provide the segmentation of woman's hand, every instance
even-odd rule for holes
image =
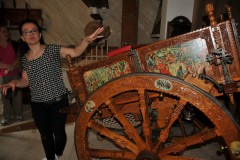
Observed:
[[[7,92],[9,88],[11,88],[13,92],[15,90],[16,86],[16,81],[10,81],[10,82],[6,84],[0,85],[0,88],[2,88],[2,93],[3,95],[7,95]]]
[[[61,47],[60,52],[60,54],[62,58],[66,58],[67,55],[70,55],[72,58],[80,56],[83,52],[84,53],[89,44],[91,43],[98,38],[102,38],[103,36],[104,35],[99,35],[104,31],[104,27],[101,27],[97,29],[90,35],[85,37],[75,48]]]
[[[99,35],[104,31],[104,27],[101,27],[97,29],[96,28],[95,32],[88,36],[84,38],[85,41],[89,43],[91,43],[98,38],[102,38],[103,36],[104,35]]]
[[[9,72],[9,70],[4,70],[4,75],[7,75]]]

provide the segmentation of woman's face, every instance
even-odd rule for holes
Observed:
[[[0,28],[0,40],[4,41],[8,41],[10,36],[9,33],[8,29],[7,28],[3,26],[3,27]]]
[[[25,23],[22,27],[22,37],[21,35],[22,40],[26,42],[26,43],[30,45],[40,43],[41,33],[39,31],[37,26],[33,23]]]

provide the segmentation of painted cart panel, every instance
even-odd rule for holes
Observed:
[[[109,81],[126,74],[140,72],[153,72],[170,75],[184,79],[189,74],[196,76],[201,73],[204,73],[215,80],[219,83],[224,83],[224,76],[222,70],[222,66],[209,65],[206,61],[206,57],[217,49],[214,37],[212,33],[212,27],[207,27],[202,29],[161,41],[122,53],[88,65],[73,68],[69,73],[70,82],[73,90],[77,90],[80,98],[85,101],[88,96]],[[222,23],[218,24],[221,37],[225,39],[222,41],[222,45],[228,54],[234,57],[233,63],[228,65],[228,69],[230,78],[236,81],[240,81],[240,74],[239,55],[231,22],[227,21]]]

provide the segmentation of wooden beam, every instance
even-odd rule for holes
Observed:
[[[134,44],[137,44],[138,34],[138,14],[139,4],[139,0],[123,0],[122,9],[122,21],[121,44],[122,46]]]

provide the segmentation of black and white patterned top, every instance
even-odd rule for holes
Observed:
[[[60,50],[61,46],[59,45],[51,44],[53,45],[47,45],[45,49],[43,54],[38,58],[34,60],[28,61],[25,54],[22,59],[22,64],[23,68],[27,73],[29,81],[29,86],[31,93],[31,98],[32,102],[45,102],[49,101],[66,93],[66,88],[64,83],[63,78],[60,61]]]

